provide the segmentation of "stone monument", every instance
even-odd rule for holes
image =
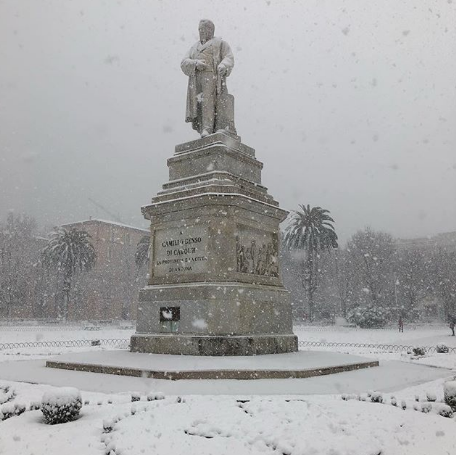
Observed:
[[[151,221],[151,250],[149,283],[140,292],[136,333],[131,337],[131,351],[161,354],[217,355],[249,355],[297,352],[297,338],[292,332],[291,306],[280,276],[279,251],[279,224],[288,216],[261,183],[262,163],[255,158],[255,151],[241,142],[234,125],[234,98],[227,92],[226,81],[235,63],[228,43],[214,36],[214,23],[203,19],[199,25],[200,39],[188,52],[181,64],[182,70],[189,78],[186,119],[201,134],[201,138],[176,146],[174,156],[168,159],[169,180],[150,204],[142,208],[143,215]]]

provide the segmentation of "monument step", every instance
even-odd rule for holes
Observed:
[[[152,198],[152,204],[156,203],[185,198],[191,196],[202,195],[210,193],[227,194],[241,194],[253,199],[276,206],[280,205],[270,195],[247,189],[234,184],[228,181],[228,182],[213,181],[211,182],[205,182],[198,185],[193,185],[191,188],[187,187],[182,187],[179,189],[174,189],[173,191],[159,192],[156,196]]]
[[[259,216],[272,218],[281,222],[285,219],[288,213],[286,210],[280,208],[276,201],[262,201],[256,198],[250,197],[240,192],[235,193],[213,192],[206,192],[201,194],[187,195],[185,197],[173,198],[169,200],[152,203],[141,208],[143,214],[146,219],[171,212],[185,212],[194,214],[196,210],[202,210],[202,217],[204,212],[212,208],[221,214],[220,210],[222,209],[226,216],[230,216],[230,208],[234,208],[238,214],[244,210],[250,212]],[[257,226],[261,226],[260,222]]]
[[[257,184],[261,184],[261,171],[264,164],[253,157],[227,147],[223,144],[215,143],[199,149],[194,150],[169,158],[167,162],[169,169],[169,180],[173,180],[197,176],[212,171],[222,171],[229,172],[239,177]]]
[[[239,380],[307,378],[363,369],[380,366],[378,361],[363,357],[330,352],[304,351],[282,354],[255,356],[215,357],[199,356],[179,356],[155,354],[134,353],[123,351],[107,351],[102,353],[96,352],[65,354],[46,362],[46,367],[87,372],[170,380],[211,379],[235,379]],[[290,393],[288,388],[284,386],[283,393]]]
[[[219,145],[221,144],[234,151],[253,157],[255,156],[255,150],[252,148],[242,143],[240,137],[221,132],[218,132],[205,137],[180,144],[175,146],[175,155],[181,155],[181,154],[198,150],[215,145]]]
[[[238,186],[251,188],[262,193],[267,193],[267,188],[262,185],[242,178],[226,171],[212,171],[206,173],[180,179],[173,180],[162,185],[163,190],[166,191],[174,188],[189,187],[203,182],[220,181],[235,182]]]

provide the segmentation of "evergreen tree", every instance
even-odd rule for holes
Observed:
[[[69,296],[73,279],[77,272],[91,271],[96,261],[96,255],[95,250],[90,240],[90,236],[86,231],[73,228],[69,230],[60,228],[53,233],[48,243],[42,252],[42,261],[46,268],[56,270],[63,276],[62,289],[64,300],[63,316],[66,321],[68,317]]]
[[[302,280],[307,299],[309,312],[309,321],[313,320],[315,308],[315,301],[314,296],[318,286],[319,265],[320,253],[326,250],[330,250],[338,247],[337,236],[333,225],[334,221],[329,214],[329,211],[320,207],[310,207],[310,205],[300,205],[300,211],[294,211],[291,216],[290,222],[285,231],[284,243],[289,249],[302,252]]]

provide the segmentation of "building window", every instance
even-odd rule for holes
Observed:
[[[180,307],[160,307],[160,332],[167,333],[175,333],[179,331],[180,313]]]

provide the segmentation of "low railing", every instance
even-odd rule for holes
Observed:
[[[130,339],[88,339],[84,340],[61,340],[12,342],[0,343],[0,350],[9,349],[34,348],[47,347],[52,348],[57,347],[81,347],[104,346],[114,347],[118,349],[128,349],[130,344]],[[437,346],[430,346],[387,344],[357,343],[329,342],[309,341],[302,340],[298,342],[299,347],[350,348],[370,349],[387,351],[388,352],[408,352],[413,353],[413,349],[418,347],[423,350],[426,354],[437,352]],[[447,347],[449,353],[456,353],[456,347]]]
[[[41,341],[10,342],[4,343],[0,343],[0,350],[7,349],[33,348],[46,347],[80,347],[103,346],[111,346],[120,349],[128,349],[130,341],[129,339],[95,339],[91,340],[87,339],[88,340],[63,340]]]
[[[409,352],[413,353],[413,349],[418,347],[424,350],[425,354],[437,352],[437,346],[402,345],[392,344],[381,344],[359,343],[328,342],[308,341],[303,341],[298,342],[299,347],[330,347],[343,348],[347,347],[354,348],[373,349],[382,350],[390,352]],[[449,353],[456,353],[456,347],[447,347]]]

